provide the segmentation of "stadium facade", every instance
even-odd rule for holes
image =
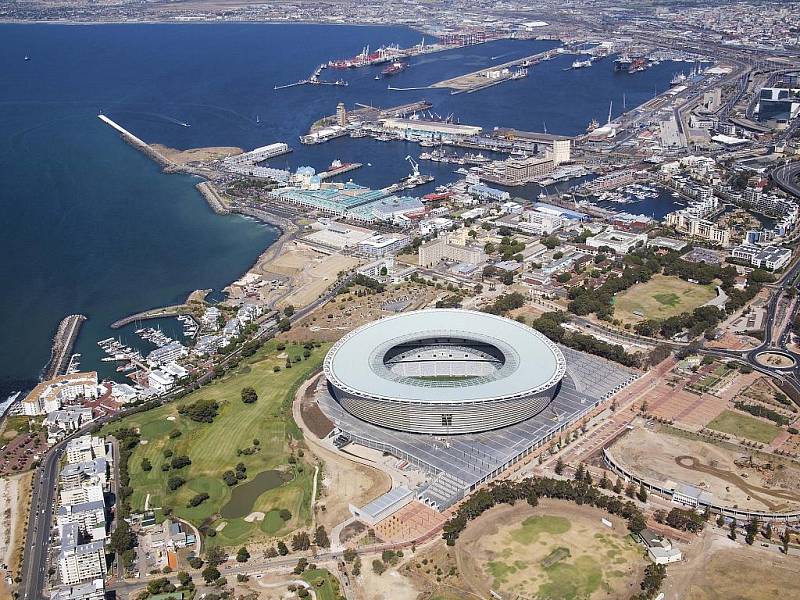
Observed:
[[[324,371],[335,399],[351,414],[373,425],[406,432],[442,435],[473,433],[503,428],[532,417],[546,408],[557,392],[566,368],[566,360],[558,347],[542,334],[520,323],[490,314],[464,310],[434,309],[410,312],[373,322],[351,332],[331,348],[324,362]]]

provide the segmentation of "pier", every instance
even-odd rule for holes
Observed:
[[[133,314],[113,322],[110,326],[113,329],[118,329],[124,326],[137,321],[178,316],[182,314],[191,314],[192,304],[202,304],[205,298],[212,290],[210,289],[196,290],[191,293],[184,304],[167,306],[148,310]]]
[[[72,349],[77,338],[81,325],[88,318],[80,314],[72,314],[64,318],[60,323],[53,339],[53,343],[51,353],[51,358],[42,375],[42,380],[47,380],[65,373],[71,357]]]
[[[514,80],[510,76],[494,79],[489,77],[489,73],[505,69],[524,68],[532,67],[542,61],[551,59],[564,52],[563,48],[556,48],[493,66],[488,67],[449,79],[438,82],[429,87],[436,88],[448,88],[452,90],[450,94],[470,93],[508,81]]]
[[[347,80],[339,79],[332,81],[325,81],[320,79],[320,75],[327,65],[322,64],[316,68],[308,78],[289,84],[279,85],[274,86],[275,91],[286,89],[298,86],[309,85],[325,85],[342,86],[346,87],[348,84]]]
[[[145,154],[165,168],[176,168],[176,165],[161,153],[153,148],[148,144],[103,114],[99,114],[98,118],[118,132],[125,141]]]

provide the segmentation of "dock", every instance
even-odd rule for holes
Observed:
[[[324,64],[321,64],[310,74],[308,78],[300,80],[296,82],[282,85],[275,85],[274,90],[276,91],[304,85],[326,85],[341,86],[345,87],[348,86],[348,82],[342,79],[338,79],[334,81],[325,81],[320,79],[321,73],[328,66]]]
[[[161,153],[139,138],[103,114],[99,114],[98,118],[103,122],[116,130],[125,141],[142,152],[165,168],[176,168],[176,165]]]
[[[351,171],[356,170],[364,165],[361,163],[347,163],[340,166],[318,174],[320,180],[326,180],[345,173]]]
[[[48,380],[58,375],[65,374],[69,362],[72,355],[72,349],[77,338],[81,325],[88,318],[80,314],[73,314],[67,316],[61,320],[54,336],[50,359],[42,374],[42,380]]]
[[[452,94],[470,93],[508,81],[512,81],[511,77],[493,79],[488,76],[490,72],[523,67],[532,67],[542,61],[549,60],[563,53],[563,49],[559,47],[497,65],[488,67],[452,78],[435,83],[429,87],[436,88],[450,88]]]

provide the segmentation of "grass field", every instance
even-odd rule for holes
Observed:
[[[688,312],[716,297],[715,285],[702,285],[690,283],[679,278],[657,274],[652,277],[648,282],[636,285],[620,293],[615,297],[614,304],[615,308],[614,315],[624,322],[637,322],[643,319],[664,319],[684,312]]]
[[[311,585],[316,594],[317,600],[340,600],[342,597],[339,592],[339,584],[335,577],[326,569],[315,569],[303,572],[302,579]]]
[[[707,425],[708,428],[766,444],[772,441],[778,434],[781,430],[776,426],[749,416],[740,414],[730,410],[724,411]]]
[[[106,434],[121,426],[139,428],[142,442],[133,452],[129,464],[133,493],[131,504],[134,511],[142,511],[149,494],[149,508],[171,507],[176,515],[199,526],[209,520],[218,532],[208,543],[224,545],[238,545],[251,538],[284,534],[309,522],[313,466],[300,460],[293,468],[288,464],[290,439],[301,435],[291,416],[291,401],[296,389],[321,363],[328,346],[314,349],[308,359],[294,363],[291,369],[286,369],[284,352],[291,358],[302,356],[303,346],[289,346],[282,352],[276,351],[276,341],[271,341],[232,372],[180,400],[146,412],[133,415],[106,427]],[[240,461],[247,467],[247,479],[238,485],[245,486],[260,472],[271,469],[286,470],[289,481],[254,498],[252,510],[265,513],[263,521],[246,522],[243,518],[219,520],[216,515],[231,497],[231,489],[220,478],[225,471],[234,469]],[[178,413],[178,405],[194,403],[200,399],[213,399],[220,404],[219,413],[212,423],[198,423]],[[162,471],[162,465],[169,460],[163,456],[167,449],[178,455],[187,455],[193,464],[178,470]],[[258,401],[252,404],[241,402],[241,388],[252,386],[258,394]],[[173,493],[167,490],[166,481],[173,474],[184,478],[187,482]],[[195,508],[187,507],[188,499],[204,491],[210,498]],[[283,507],[292,512],[292,519],[285,524],[277,514]],[[153,466],[149,473],[142,470],[142,461],[147,458]],[[249,448],[258,448],[248,456],[236,451]],[[172,431],[179,431],[181,436],[169,437]],[[275,366],[281,366],[279,373],[272,370]]]
[[[641,550],[629,536],[622,522],[617,520],[612,529],[602,525],[600,519],[607,515],[596,509],[574,506],[564,502],[546,501],[538,509],[525,506],[503,507],[489,511],[471,524],[456,546],[464,576],[476,591],[485,587],[511,599],[520,595],[551,600],[580,600],[623,597],[638,580],[644,564]]]

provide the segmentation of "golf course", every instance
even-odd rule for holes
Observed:
[[[221,378],[182,398],[152,410],[132,415],[107,426],[103,433],[111,433],[121,427],[137,429],[142,439],[128,460],[132,491],[131,504],[134,513],[150,508],[160,517],[168,508],[175,515],[211,532],[206,541],[211,544],[236,545],[253,539],[283,535],[310,523],[310,508],[315,467],[309,455],[300,448],[301,433],[291,417],[291,401],[298,386],[319,368],[329,345],[284,345],[272,340]],[[242,388],[253,388],[258,399],[247,404],[243,399]],[[191,409],[204,406],[205,412]]]

